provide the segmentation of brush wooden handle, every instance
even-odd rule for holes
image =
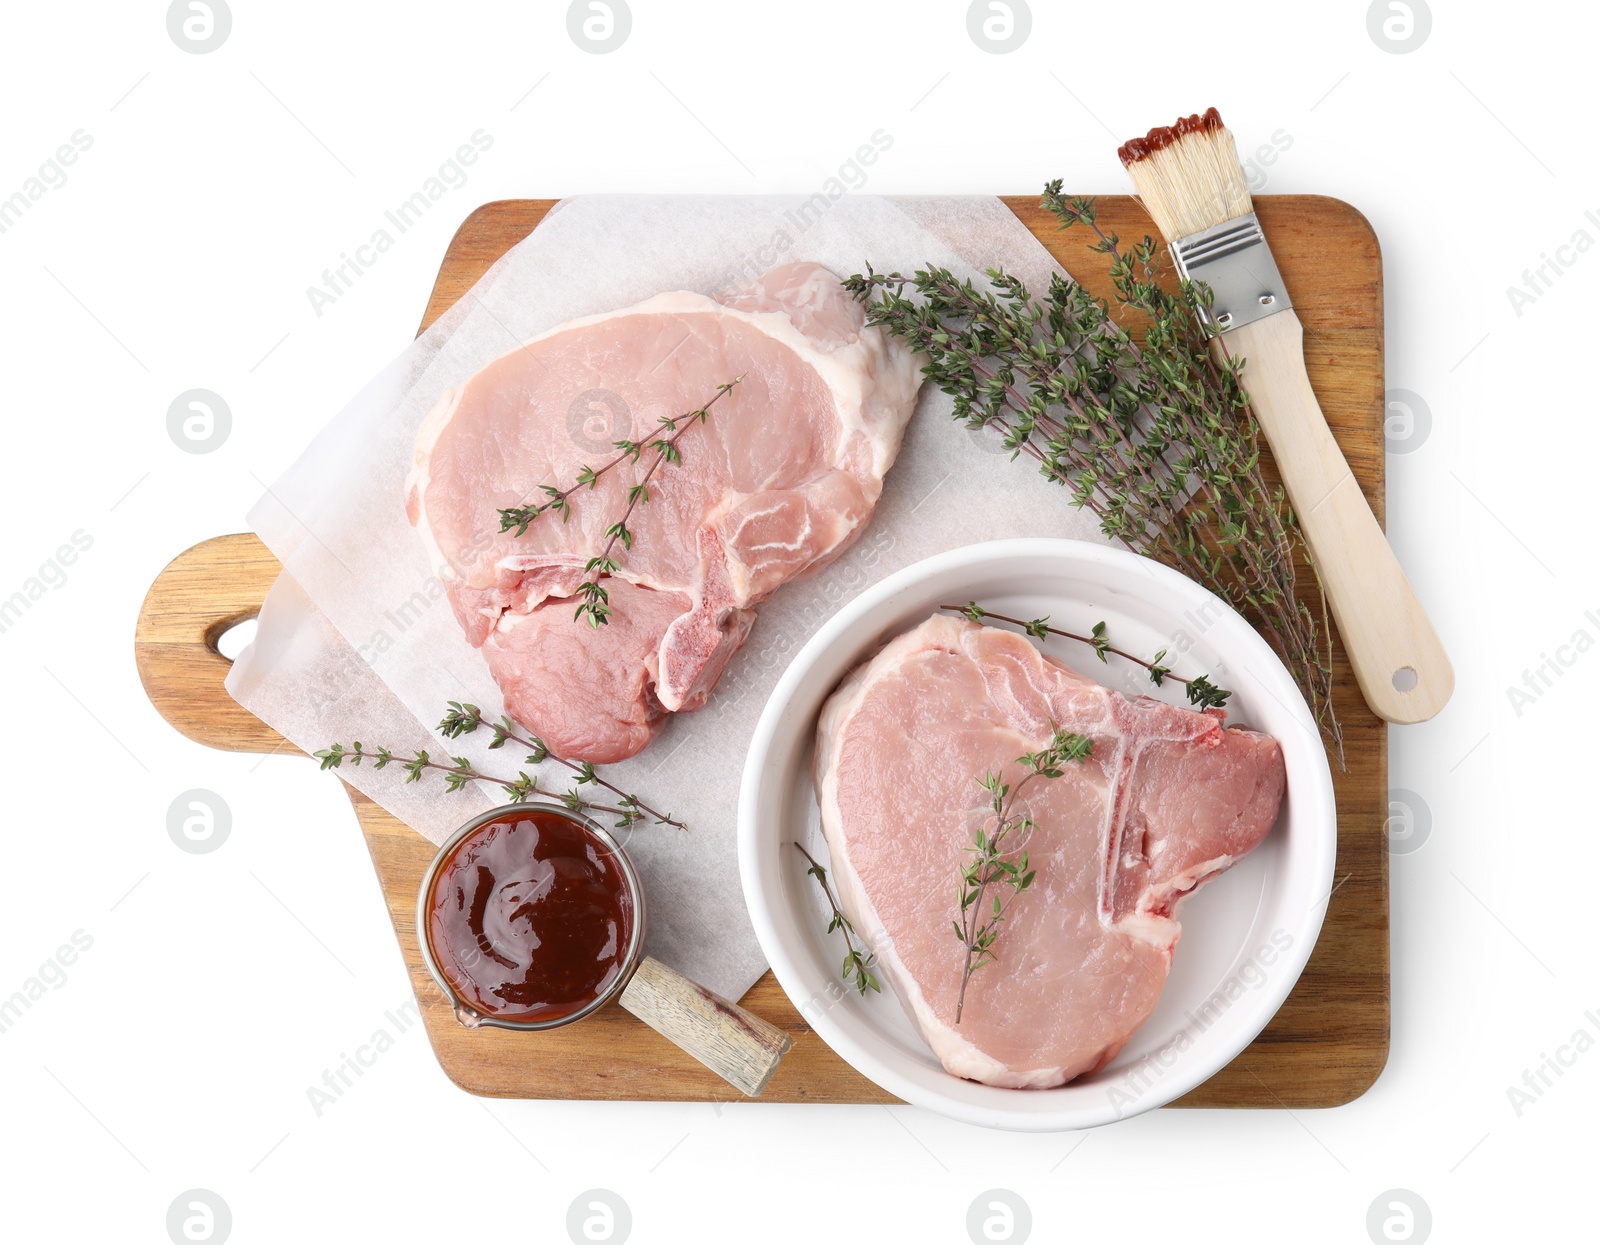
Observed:
[[[620,1005],[751,1098],[760,1094],[792,1043],[788,1033],[701,986],[647,955],[620,996]]]
[[[1395,723],[1417,723],[1433,717],[1449,700],[1455,683],[1451,663],[1334,439],[1309,382],[1305,366],[1302,323],[1291,309],[1230,331],[1214,340],[1221,354],[1246,359],[1244,381],[1314,559],[1363,696],[1376,715]]]

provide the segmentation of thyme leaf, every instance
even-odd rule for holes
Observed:
[[[591,762],[575,763],[553,755],[539,737],[519,734],[509,718],[502,718],[499,724],[487,723],[477,706],[450,700],[449,710],[436,728],[447,740],[475,732],[481,726],[487,726],[495,736],[488,748],[497,750],[512,741],[526,749],[526,763],[535,766],[550,758],[578,774],[571,789],[563,793],[542,788],[537,778],[520,769],[514,779],[478,771],[465,757],[449,757],[450,765],[435,759],[424,749],[411,756],[397,755],[385,746],[370,749],[357,739],[349,746],[336,742],[312,754],[322,770],[335,770],[347,763],[356,768],[369,761],[376,770],[395,764],[405,769],[407,783],[418,781],[426,771],[442,773],[448,793],[463,789],[470,781],[481,780],[498,785],[514,803],[525,802],[539,795],[558,800],[575,812],[615,817],[614,829],[623,829],[649,819],[655,824],[686,828],[685,824],[642,803],[638,798],[599,776]],[[585,785],[596,785],[616,795],[616,803],[602,803],[586,798],[579,789]]]
[[[574,762],[553,754],[543,740],[532,734],[519,734],[515,723],[503,716],[497,724],[485,719],[479,706],[449,700],[448,711],[435,728],[448,739],[476,732],[481,727],[487,727],[493,737],[488,748],[497,749],[509,742],[518,744],[527,750],[527,763],[537,765],[549,758],[576,774],[571,795],[586,784],[601,787],[617,796],[621,805],[619,829],[650,817],[656,824],[686,828],[684,823],[643,804],[636,797],[600,776],[593,762]]]
[[[828,932],[842,932],[847,948],[842,964],[841,974],[844,980],[853,984],[863,997],[869,990],[881,992],[879,980],[870,970],[876,961],[876,955],[857,946],[854,927],[843,913],[828,882],[826,869],[797,841],[794,845],[808,862],[807,874],[816,879],[832,911],[832,917],[827,927]]]
[[[1037,826],[1025,812],[1017,812],[1017,800],[1029,784],[1040,778],[1060,778],[1068,764],[1082,762],[1092,754],[1092,740],[1082,735],[1055,729],[1047,747],[1016,758],[1026,772],[1014,785],[1004,782],[999,772],[989,771],[976,781],[988,793],[993,829],[980,825],[975,831],[973,845],[966,849],[971,858],[960,870],[958,894],[959,917],[952,921],[953,930],[965,951],[954,1023],[961,1022],[968,983],[974,972],[997,959],[994,947],[1011,904],[1033,885],[1037,872],[1031,866],[1025,845]]]
[[[564,489],[548,484],[539,486],[548,499],[542,503],[499,509],[501,532],[515,530],[518,537],[525,535],[531,525],[546,514],[556,512],[565,523],[571,517],[570,497],[581,489],[593,489],[606,474],[622,463],[637,464],[646,453],[655,454],[642,478],[629,487],[622,517],[603,530],[604,546],[584,564],[585,579],[576,590],[580,599],[574,618],[587,620],[593,628],[608,624],[613,611],[601,580],[620,571],[620,563],[612,556],[619,542],[624,551],[631,551],[635,534],[628,524],[638,506],[650,502],[649,483],[663,463],[681,465],[682,455],[677,443],[689,428],[708,419],[710,408],[744,379],[742,375],[718,386],[714,395],[699,409],[658,419],[661,431],[642,441],[623,439],[612,443],[619,452],[598,468],[582,465],[573,484]]]
[[[1108,662],[1108,654],[1113,654],[1144,667],[1155,685],[1159,687],[1168,679],[1184,684],[1187,698],[1197,709],[1224,708],[1232,693],[1213,683],[1203,675],[1186,678],[1173,674],[1170,667],[1163,662],[1168,650],[1160,650],[1152,660],[1145,660],[1132,653],[1114,646],[1109,642],[1105,622],[1096,623],[1088,637],[1048,625],[1048,616],[1027,621],[993,612],[970,600],[965,606],[941,605],[940,610],[960,614],[975,622],[991,620],[1021,627],[1032,637],[1041,640],[1052,634],[1090,645],[1102,662]]]
[[[1088,230],[1091,250],[1105,257],[1115,298],[1111,304],[1059,275],[1036,297],[1017,277],[993,268],[984,287],[932,265],[908,275],[867,270],[844,282],[875,323],[928,357],[923,374],[954,400],[954,415],[969,427],[994,429],[1017,461],[1025,458],[1097,517],[1104,534],[1205,584],[1258,626],[1289,667],[1332,749],[1343,764],[1342,732],[1331,701],[1332,659],[1325,609],[1320,620],[1295,593],[1297,568],[1315,569],[1282,488],[1269,484],[1263,469],[1259,431],[1243,382],[1243,360],[1214,358],[1197,312],[1211,297],[1203,285],[1162,283],[1160,248],[1149,236],[1126,248],[1096,222],[1094,199],[1066,197],[1058,179],[1045,186],[1043,204],[1065,228]]]

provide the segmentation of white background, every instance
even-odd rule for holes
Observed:
[[[0,1208],[6,1240],[161,1241],[174,1196],[201,1187],[227,1201],[237,1242],[425,1239],[451,1234],[562,1242],[571,1200],[597,1186],[627,1201],[636,1241],[965,1240],[968,1204],[994,1186],[1026,1199],[1036,1241],[1080,1240],[1146,1230],[1183,1240],[1363,1242],[1373,1199],[1397,1187],[1428,1203],[1437,1241],[1547,1240],[1588,1218],[1600,1054],[1586,1048],[1519,1115],[1507,1092],[1581,1029],[1600,1035],[1590,884],[1600,859],[1591,791],[1598,654],[1559,646],[1600,630],[1591,520],[1598,449],[1591,371],[1600,254],[1556,248],[1600,228],[1592,113],[1594,10],[1437,3],[1421,48],[1395,55],[1369,37],[1365,3],[1043,4],[1021,49],[995,56],[968,38],[965,2],[633,3],[632,35],[615,53],[587,54],[567,36],[565,3],[327,4],[235,0],[230,38],[198,56],[169,39],[163,3],[8,5],[0,93],[0,197],[20,188],[79,129],[93,145],[0,239],[0,334],[6,363],[0,599],[21,588],[80,528],[93,545],[0,639],[7,804],[0,998],[20,987],[79,929],[94,943],[0,1040]],[[174,553],[241,525],[248,504],[356,389],[411,338],[450,234],[481,201],[599,191],[812,191],[880,126],[895,138],[868,190],[1030,193],[1054,175],[1079,192],[1123,191],[1117,141],[1215,102],[1246,149],[1290,135],[1264,191],[1335,194],[1365,211],[1384,246],[1390,386],[1422,395],[1432,433],[1390,457],[1389,532],[1455,659],[1459,690],[1436,722],[1392,732],[1391,779],[1431,812],[1430,837],[1393,863],[1393,1050],[1379,1084],[1351,1106],[1319,1113],[1162,1111],[1084,1136],[991,1135],[907,1108],[478,1102],[449,1085],[415,1027],[319,1119],[306,1092],[410,995],[366,850],[339,784],[303,760],[212,753],[177,736],[144,699],[130,653],[142,592]],[[494,147],[351,291],[317,316],[305,292],[480,127]],[[212,855],[180,852],[166,832],[168,804],[191,787],[218,792],[233,811],[231,837]],[[234,427],[215,453],[184,454],[166,434],[168,404],[195,386],[224,396]],[[1521,314],[1507,294],[1544,255],[1573,261]],[[1573,659],[1535,700],[1508,695],[1547,656]]]

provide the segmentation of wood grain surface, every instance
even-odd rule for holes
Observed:
[[[1313,1108],[1339,1105],[1364,1093],[1385,1066],[1389,1042],[1389,929],[1387,851],[1387,728],[1364,705],[1342,651],[1336,647],[1336,706],[1344,724],[1347,768],[1335,774],[1339,835],[1335,882],[1321,937],[1295,990],[1257,1040],[1221,1072],[1172,1105],[1187,1107]],[[349,787],[435,1053],[447,1076],[471,1093],[500,1097],[732,1101],[739,1092],[614,1004],[565,1029],[536,1033],[461,1028],[420,960],[414,920],[417,890],[434,849],[425,838]],[[1377,242],[1365,219],[1346,203],[1319,196],[1266,196],[1255,204],[1304,327],[1310,378],[1341,447],[1377,516],[1384,514],[1382,267]],[[240,751],[294,751],[291,745],[233,701],[222,686],[228,663],[216,650],[216,639],[237,621],[253,616],[279,568],[254,535],[238,534],[209,540],[177,557],[154,583],[138,618],[135,646],[140,675],[153,704],[176,729],[207,746]],[[739,1002],[786,1032],[795,1043],[762,1094],[763,1102],[895,1102],[843,1062],[806,1025],[768,971]],[[554,203],[540,200],[491,202],[471,213],[450,244],[423,318],[423,329],[460,297],[505,251],[530,232]],[[1079,233],[1062,233],[1033,196],[1004,200],[1065,267],[1098,293],[1107,293],[1101,258],[1088,252]],[[1154,231],[1149,219],[1129,196],[1102,197],[1100,220],[1127,239]]]

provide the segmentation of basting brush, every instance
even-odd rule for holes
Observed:
[[[1118,152],[1145,206],[1166,240],[1179,276],[1209,286],[1213,300],[1201,312],[1219,357],[1246,359],[1243,380],[1311,552],[1363,696],[1376,714],[1394,723],[1413,723],[1431,719],[1447,702],[1455,685],[1451,664],[1333,436],[1309,382],[1304,357],[1302,328],[1256,215],[1232,135],[1215,108],[1129,141]]]

